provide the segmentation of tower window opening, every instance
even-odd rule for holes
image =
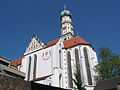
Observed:
[[[65,37],[64,40],[67,40]]]
[[[63,30],[67,29],[65,28],[67,27],[63,27]]]

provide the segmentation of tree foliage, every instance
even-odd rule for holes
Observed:
[[[106,47],[103,47],[99,49],[99,56],[100,56],[102,60],[95,68],[95,69],[98,73],[97,81],[98,80],[105,80],[113,77],[118,76],[120,75],[120,56],[116,54],[113,53],[110,49]]]
[[[77,87],[78,90],[86,90],[82,85],[81,78],[80,80],[80,75],[77,73],[73,74],[75,75],[75,79],[73,79],[74,82]]]

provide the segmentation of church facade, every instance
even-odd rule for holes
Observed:
[[[74,30],[73,25],[71,12],[65,8],[61,13],[60,19],[61,21],[61,36],[56,39],[51,41],[46,44],[45,43],[40,41],[37,36],[33,36],[33,37],[27,48],[22,59],[21,63],[18,67],[20,71],[24,72],[26,74],[25,79],[27,81],[34,81],[37,83],[39,83],[52,86],[59,87],[67,89],[72,89],[76,88],[75,84],[73,81],[74,78],[75,80],[75,74],[79,74],[80,77],[79,78],[81,81],[84,87],[88,90],[93,90],[94,87],[96,83],[95,80],[96,73],[94,70],[94,66],[98,64],[96,53],[93,48],[89,43],[79,36],[74,35]]]

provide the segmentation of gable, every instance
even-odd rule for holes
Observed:
[[[31,39],[31,41],[26,49],[25,54],[29,53],[42,48],[46,45],[40,41],[39,40],[38,38],[34,37]]]

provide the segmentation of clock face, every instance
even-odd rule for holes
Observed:
[[[49,59],[51,55],[51,51],[50,50],[48,51],[43,52],[42,57],[44,60],[48,60]]]

